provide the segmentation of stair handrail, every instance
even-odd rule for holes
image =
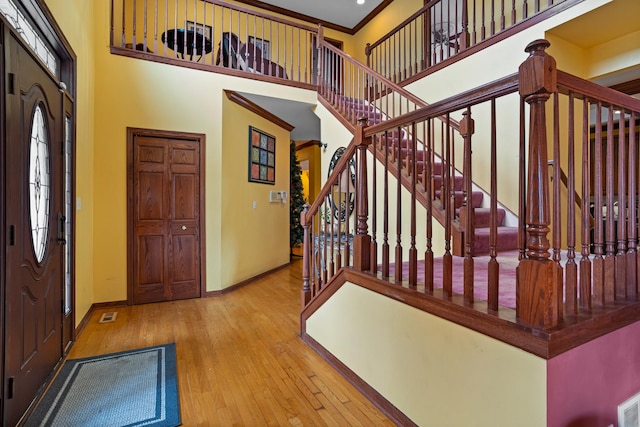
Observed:
[[[516,92],[518,88],[518,74],[514,73],[484,85],[460,93],[449,98],[426,105],[414,111],[365,128],[364,133],[367,138],[377,133],[410,123],[417,120],[422,120],[428,118],[447,118],[442,115],[449,111],[484,102],[496,96],[501,96]],[[451,118],[451,122],[457,124],[456,130],[459,130],[459,122]]]
[[[363,78],[362,83],[366,84],[366,90],[362,91],[366,101],[375,103],[375,101],[394,92],[403,99],[399,103],[411,102],[417,107],[411,110],[411,111],[428,106],[429,104],[411,92],[393,82],[383,75],[377,72],[326,41],[323,36],[323,27],[320,25],[318,30],[319,72],[318,92],[335,107],[341,109],[340,101],[336,102],[332,102],[331,93],[321,90],[323,74],[322,54],[321,49],[325,49],[363,74]],[[406,114],[406,110],[401,114],[395,115],[395,108],[390,116],[389,110],[383,111],[386,120]],[[455,129],[459,129],[459,124],[457,120],[450,119],[451,124]],[[350,121],[354,126],[360,117],[352,117]],[[384,90],[376,90],[378,84],[384,87]],[[440,120],[446,120],[446,117],[442,116]]]

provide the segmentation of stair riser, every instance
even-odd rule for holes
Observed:
[[[472,192],[472,207],[477,208],[481,206],[484,195],[482,192]],[[459,191],[454,194],[454,209],[460,208],[463,204],[464,198],[464,192]],[[439,199],[441,192],[437,187],[435,193],[435,197]]]

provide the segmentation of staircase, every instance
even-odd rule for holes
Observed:
[[[415,155],[415,174],[417,199],[426,208],[427,194],[427,185],[431,185],[433,207],[441,207],[434,211],[435,216],[444,226],[445,181],[446,163],[437,155],[430,159],[422,141],[419,142]],[[391,171],[397,174],[397,164],[401,165],[401,180],[407,189],[412,176],[410,142],[404,131],[394,131],[377,140],[374,146],[379,160],[383,162],[387,150]],[[464,256],[464,223],[467,210],[465,206],[464,178],[460,171],[450,170],[450,186],[452,194],[449,198],[455,213],[452,223],[453,255]],[[486,194],[479,190],[473,190],[470,199],[473,212],[474,236],[472,256],[490,254],[490,237],[491,215],[490,208],[483,206]],[[386,119],[385,115],[374,105],[361,99],[349,97],[341,97],[338,112],[349,120],[366,117],[370,127]],[[498,252],[513,250],[518,247],[518,228],[505,225],[507,214],[504,208],[497,208],[496,213],[497,235],[496,248]],[[431,168],[431,177],[425,176],[426,162],[433,161]]]

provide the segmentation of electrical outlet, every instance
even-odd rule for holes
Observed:
[[[627,400],[618,406],[618,423],[619,427],[640,427],[640,392]]]

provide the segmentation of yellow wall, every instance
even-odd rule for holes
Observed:
[[[110,55],[107,46],[102,46],[96,56],[96,98],[101,100],[96,106],[96,133],[95,192],[101,196],[96,203],[96,231],[95,294],[96,302],[126,299],[126,126],[203,133],[206,137],[206,156],[204,168],[206,179],[205,206],[207,291],[218,290],[229,285],[228,278],[223,279],[223,270],[235,267],[223,263],[222,252],[227,251],[222,242],[223,217],[221,213],[226,189],[223,185],[223,159],[225,155],[223,132],[226,126],[223,110],[224,89],[239,90],[265,95],[275,92],[276,88],[270,84],[134,59]],[[281,97],[312,103],[316,93],[293,88],[277,87]],[[247,135],[235,141],[246,149]],[[244,264],[253,260],[243,259]]]
[[[388,5],[385,9],[354,35],[348,50],[345,45],[345,51],[349,52],[352,56],[361,62],[366,63],[365,47],[367,43],[373,43],[383,36],[397,25],[421,8],[424,4],[423,0],[395,0]]]
[[[135,127],[204,133],[206,137],[206,157],[204,167],[206,179],[206,248],[207,291],[220,290],[249,271],[223,276],[222,204],[225,193],[222,184],[224,146],[223,89],[239,90],[269,96],[277,91],[282,98],[311,103],[317,98],[314,92],[111,55],[109,51],[109,0],[100,0],[95,2],[51,0],[47,3],[78,56],[77,135],[77,195],[81,202],[81,208],[77,213],[76,315],[78,323],[93,303],[123,300],[127,298],[126,221],[126,127]],[[281,135],[286,145],[280,152],[287,154],[288,135]],[[247,134],[238,139],[246,151]],[[283,190],[288,190],[288,181],[283,181]],[[273,266],[287,262],[280,258]],[[283,253],[289,253],[287,244]]]
[[[546,426],[546,361],[514,347],[350,283],[345,283],[333,297],[307,320],[306,332],[419,426]]]
[[[93,188],[94,176],[93,172],[94,146],[94,95],[95,91],[93,29],[94,2],[81,0],[46,0],[47,4],[71,46],[77,56],[77,87],[75,107],[76,139],[76,151],[75,156],[77,177],[75,187],[79,204],[75,213],[75,238],[76,266],[75,276],[76,286],[75,302],[76,323],[80,322],[94,301],[93,275],[94,271],[94,193]],[[78,23],[87,23],[79,26]]]
[[[225,98],[223,103],[222,128],[222,210],[220,214],[222,224],[221,265],[225,266],[221,271],[221,284],[222,288],[232,285],[289,262],[289,198],[283,203],[269,203],[269,191],[286,191],[289,195],[290,185],[289,173],[290,169],[289,132],[267,120],[243,108]],[[248,182],[248,126],[252,126],[276,138],[276,185]]]

